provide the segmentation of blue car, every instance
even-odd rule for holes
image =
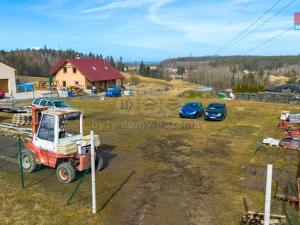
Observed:
[[[113,87],[108,88],[105,93],[105,96],[108,97],[120,97],[121,95],[122,90],[121,87],[117,86],[113,86]]]
[[[181,108],[179,114],[180,118],[188,118],[195,119],[203,115],[204,113],[204,109],[202,104],[198,102],[188,102]]]
[[[205,111],[205,114],[204,119],[207,120],[221,121],[225,119],[227,115],[227,108],[225,103],[220,103],[216,102],[214,103],[210,103],[208,107]]]

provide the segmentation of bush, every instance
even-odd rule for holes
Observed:
[[[134,84],[134,86],[139,84],[140,82],[140,78],[136,76],[132,76],[130,82],[133,86]]]
[[[191,90],[187,90],[185,91],[179,95],[179,97],[186,98],[202,98],[203,96],[203,92]]]
[[[243,85],[239,85],[241,86],[237,86],[233,88],[233,92],[236,93],[253,93],[264,92],[264,86],[260,85],[259,86]]]

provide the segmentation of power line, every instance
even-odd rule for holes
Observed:
[[[249,0],[239,12],[231,19],[229,23],[226,24],[226,26],[230,26],[237,18],[239,18],[240,15],[246,10],[253,0]]]
[[[233,22],[238,18],[239,18],[239,17],[248,7],[253,0],[250,0],[244,5],[245,6],[241,8],[239,12],[237,12],[233,18],[227,23],[226,22],[225,27],[227,27],[231,25],[232,25]],[[222,29],[222,30],[219,35],[219,36],[223,36],[222,35],[225,31],[225,29]]]
[[[256,31],[261,27],[272,19],[283,11],[296,1],[297,0],[293,0],[291,1],[275,13],[270,17],[264,21],[251,31],[245,35],[240,38],[235,42],[229,46],[228,47],[227,49],[239,43],[239,42],[247,37]]]
[[[279,4],[282,0],[278,0],[274,3],[276,4],[273,4],[271,8],[270,8],[254,21],[245,29],[243,31],[230,41],[223,47],[217,52],[219,52],[225,49],[236,40],[239,38],[252,27],[268,13]]]
[[[294,29],[294,27],[291,27],[278,34],[269,39],[262,43],[254,47],[246,52],[245,54],[248,54],[253,51],[267,44],[273,40],[281,36],[289,31]]]

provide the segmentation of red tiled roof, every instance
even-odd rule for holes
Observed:
[[[294,14],[294,21],[295,25],[300,25],[300,12],[298,12]]]
[[[68,62],[70,63],[80,71],[88,80],[92,82],[95,81],[108,80],[119,79],[123,79],[124,77],[121,73],[109,64],[109,63],[102,59],[62,59],[57,62],[57,64],[52,67],[50,71],[50,75],[55,75],[59,69],[61,69],[64,64]]]

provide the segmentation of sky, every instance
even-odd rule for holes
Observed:
[[[240,37],[237,36],[274,5],[277,0],[114,0],[110,1],[102,0],[0,0],[0,12],[0,49],[10,50],[15,49],[47,47],[57,49],[67,49],[71,48],[84,53],[92,52],[105,55],[111,55],[115,58],[122,56],[125,61],[158,61],[164,59],[176,57],[216,55],[243,55],[247,54],[260,55],[271,55],[300,54],[300,32],[292,29],[281,36],[258,48],[255,47],[286,30],[293,27],[293,21],[294,12],[300,12],[300,1],[296,0],[282,11],[281,9],[293,0],[281,0],[257,23]],[[266,20],[266,22],[258,28],[255,27]]]

